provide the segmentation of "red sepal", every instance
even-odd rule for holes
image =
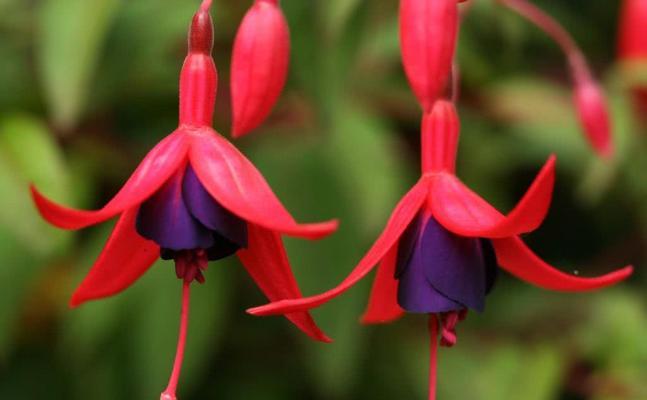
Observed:
[[[579,277],[565,273],[553,267],[542,260],[517,236],[509,238],[492,240],[496,253],[498,264],[503,268],[520,279],[544,289],[573,292],[588,291],[597,289],[612,285],[629,277],[633,271],[633,266],[628,266],[602,276],[591,278]]]
[[[237,254],[241,262],[254,281],[265,294],[270,301],[286,299],[300,298],[301,294],[294,277],[280,235],[274,232],[253,224],[248,224],[248,248],[240,250]],[[332,342],[318,327],[310,315],[306,312],[296,312],[285,316],[300,329],[313,339],[325,342]]]
[[[35,203],[42,216],[50,223],[60,228],[67,229],[79,229],[105,221],[128,209],[138,206],[160,188],[165,182],[185,161],[188,148],[188,140],[182,132],[177,131],[163,140],[149,152],[133,174],[114,198],[99,211],[88,211],[69,208],[56,204],[39,193],[35,187],[30,188]]]
[[[324,293],[301,299],[285,300],[247,310],[254,315],[274,315],[306,310],[317,307],[348,290],[370,272],[378,262],[382,260],[386,254],[396,243],[421,208],[428,195],[429,189],[429,182],[423,178],[405,196],[397,206],[382,233],[371,248],[354,269],[338,286]]]
[[[361,320],[362,324],[374,324],[391,322],[400,318],[404,313],[397,301],[398,282],[395,278],[398,250],[397,242],[388,252],[384,257],[379,266],[377,272],[370,295],[368,307]]]
[[[506,217],[479,196],[468,188],[454,175],[443,173],[434,174],[431,187],[431,206],[433,216],[447,229],[458,235],[468,237],[495,238],[502,238],[535,230],[543,221],[548,211],[551,200],[555,175],[555,157],[551,156],[546,163],[524,196],[514,209]]]
[[[288,70],[290,42],[288,25],[279,6],[273,2],[263,1],[257,1],[244,17],[235,39],[231,68],[231,90],[233,118],[233,137],[239,137],[258,127],[270,113],[278,98],[285,84]]]
[[[298,224],[276,197],[263,177],[253,165],[243,154],[224,138],[210,129],[206,129],[193,134],[190,155],[191,164],[201,182],[210,194],[224,207],[241,218],[253,223],[278,232],[293,236],[315,239],[325,236],[335,231],[338,225],[337,221],[311,224]]]
[[[111,296],[124,290],[133,284],[140,276],[144,274],[159,257],[159,247],[152,241],[144,239],[136,232],[135,224],[138,208],[133,208],[125,212],[118,221],[101,254],[88,274],[72,296],[70,304],[73,308],[87,301]]]

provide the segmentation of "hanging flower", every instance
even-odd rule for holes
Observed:
[[[624,0],[620,16],[619,31],[618,53],[619,59],[626,70],[633,74],[635,70],[638,82],[632,82],[632,92],[639,113],[643,115],[647,114],[647,5],[647,1],[643,0]]]
[[[612,156],[614,151],[611,124],[606,100],[599,83],[595,80],[584,55],[568,32],[555,20],[538,7],[526,0],[497,0],[502,4],[514,11],[534,24],[552,38],[561,48],[567,57],[574,85],[573,99],[582,130],[593,149],[603,158],[608,158]]]
[[[450,346],[456,343],[455,325],[466,316],[467,310],[484,311],[485,297],[493,287],[499,267],[527,282],[542,288],[560,291],[587,291],[611,285],[629,276],[633,267],[627,267],[597,278],[585,278],[566,274],[544,262],[526,246],[519,235],[535,230],[542,222],[548,210],[554,183],[555,157],[549,159],[517,206],[506,217],[465,186],[454,174],[459,130],[459,122],[454,105],[450,101],[438,100],[431,113],[424,115],[422,133],[422,177],[397,205],[384,231],[351,273],[336,287],[324,293],[307,298],[283,300],[248,310],[253,315],[270,315],[305,311],[321,305],[346,291],[368,274],[376,265],[380,263],[367,310],[362,319],[363,323],[382,323],[395,320],[405,312],[429,314],[432,337],[432,375],[430,391],[431,399],[435,391],[435,339],[440,331],[442,345]]]
[[[233,137],[239,137],[258,127],[270,113],[280,94],[285,84],[288,70],[290,43],[289,32],[286,20],[278,4],[278,0],[255,0],[254,4],[245,16],[237,33],[234,45],[231,69],[231,90],[233,114]]]
[[[120,214],[119,219],[103,251],[87,276],[73,295],[70,305],[77,306],[87,301],[114,295],[132,285],[159,258],[174,260],[177,277],[183,281],[181,329],[176,359],[169,385],[161,399],[174,399],[183,356],[188,320],[190,285],[193,281],[204,282],[203,273],[209,262],[236,254],[252,278],[271,301],[301,296],[289,264],[280,235],[284,234],[315,240],[336,230],[336,221],[317,224],[298,224],[276,197],[265,180],[248,159],[231,144],[211,128],[217,85],[217,73],[211,54],[213,43],[213,29],[209,9],[212,1],[205,0],[192,21],[189,38],[189,52],[182,69],[180,81],[180,119],[178,129],[163,140],[148,154],[118,194],[104,207],[97,211],[74,210],[53,203],[32,187],[33,198],[42,216],[53,225],[66,229],[78,229],[100,223]],[[286,316],[297,327],[316,340],[329,341],[307,312],[297,312]]]

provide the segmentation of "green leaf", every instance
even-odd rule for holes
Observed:
[[[0,199],[0,223],[28,248],[40,255],[50,254],[55,248],[64,244],[69,235],[46,224],[38,214],[29,195],[29,183],[36,184],[45,194],[53,196],[57,201],[67,202],[73,197],[69,182],[68,172],[63,162],[62,154],[46,127],[37,119],[27,116],[14,115],[0,121],[0,191],[4,194]]]
[[[120,3],[120,0],[44,0],[41,7],[40,16],[39,60],[40,71],[50,112],[55,123],[63,129],[70,129],[75,126],[85,110],[86,105],[90,100],[89,96],[91,92],[95,69],[100,59],[101,48]]]

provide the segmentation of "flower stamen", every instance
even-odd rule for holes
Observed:
[[[174,364],[167,388],[160,396],[160,400],[177,400],[176,392],[184,357],[185,347],[188,328],[188,323],[190,300],[190,286],[191,282],[185,280],[183,283],[182,296],[182,304],[180,322],[180,326],[178,342]]]

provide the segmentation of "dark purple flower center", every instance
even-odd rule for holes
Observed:
[[[485,298],[492,288],[496,279],[498,269],[493,248],[489,240],[461,237],[449,232],[432,217],[420,214],[408,227],[399,243],[396,277],[399,281],[398,294],[398,302],[404,310],[414,313],[445,313],[471,309],[481,312],[485,307]]]
[[[247,226],[245,221],[235,216],[219,204],[207,191],[189,164],[185,170],[180,171],[171,177],[157,192],[141,205],[138,213],[136,229],[140,235],[157,243],[161,249],[160,256],[164,259],[176,259],[176,269],[184,278],[191,277],[190,281],[200,276],[199,272],[205,268],[207,261],[221,259],[231,255],[241,248],[247,247]],[[179,266],[185,264],[191,267]]]

